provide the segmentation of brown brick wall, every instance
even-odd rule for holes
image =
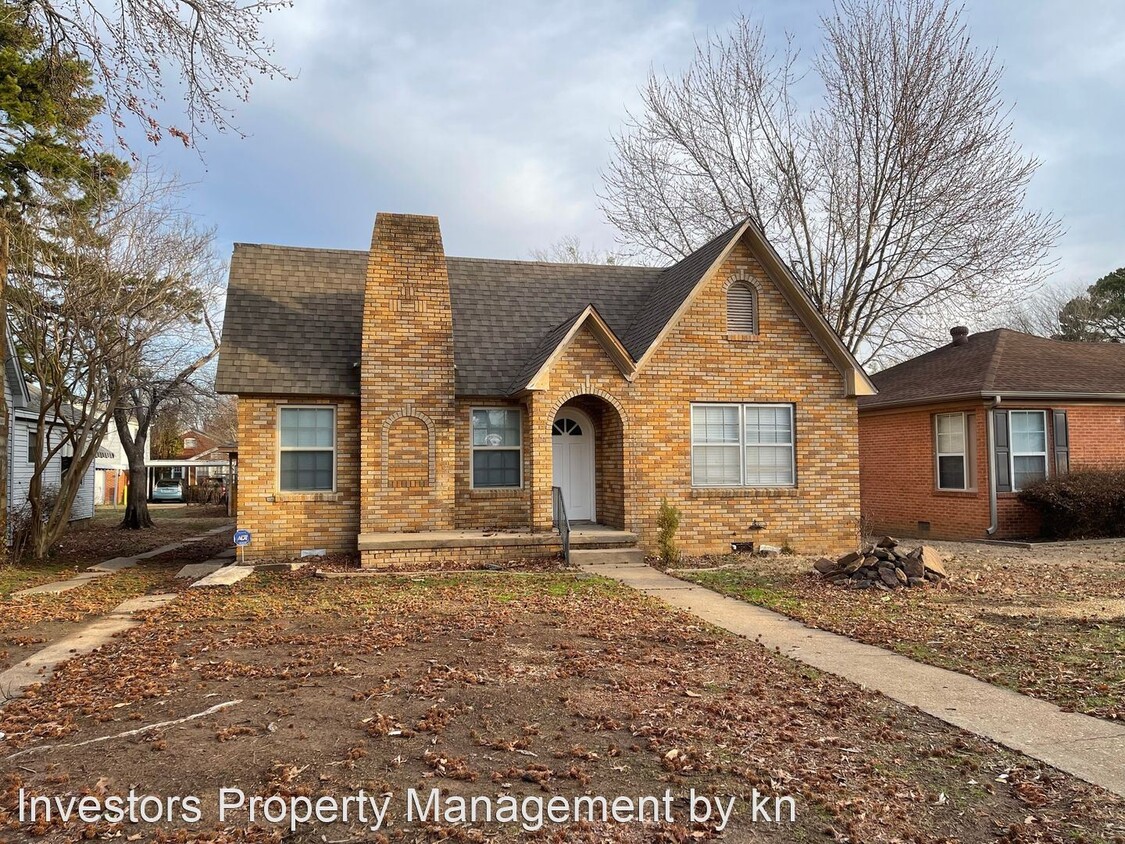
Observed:
[[[290,399],[269,396],[239,396],[238,403],[239,462],[238,467],[238,527],[251,530],[253,540],[246,553],[249,560],[272,556],[295,556],[305,549],[327,549],[330,553],[355,551],[358,530],[359,454],[358,402],[352,400],[295,397]],[[336,493],[284,493],[279,490],[278,462],[278,408],[287,405],[334,405],[336,409]]]
[[[1111,405],[1073,405],[1067,407],[1070,439],[1070,459],[1072,468],[1089,467],[1125,467],[1125,404]]]
[[[982,538],[989,523],[987,429],[987,412],[984,404],[978,402],[861,413],[859,445],[861,473],[862,512],[865,528],[873,533],[884,532],[908,536],[926,536],[949,539]],[[938,412],[964,412],[974,414],[975,450],[975,491],[945,491],[937,488],[934,448],[934,414]],[[918,522],[930,522],[928,532]]]
[[[990,521],[988,495],[987,406],[982,402],[923,406],[900,409],[864,411],[860,417],[860,442],[862,509],[865,522],[872,531],[951,539],[989,539],[986,531]],[[1070,439],[1070,463],[1072,470],[1087,466],[1125,466],[1125,405],[1062,404],[1022,401],[1005,401],[1002,406],[1006,410],[1039,409],[1048,411],[1048,443],[1050,472],[1054,472],[1053,456],[1054,440],[1050,410],[1067,410]],[[976,417],[976,492],[937,491],[934,465],[933,416],[936,412],[973,412]],[[1039,533],[1039,518],[1034,509],[1022,504],[1015,493],[1000,493],[997,497],[998,531],[990,538],[1003,539],[1033,537]],[[932,525],[928,534],[919,531],[918,521],[928,521]]]
[[[454,527],[455,406],[451,308],[448,277],[437,219],[433,217],[379,214],[376,220],[367,271],[361,361],[361,528],[364,532],[407,531],[446,529]],[[426,429],[426,461],[410,471],[400,459],[392,478],[391,461],[418,450],[421,439],[417,425]],[[396,480],[408,476],[414,484],[396,484]]]

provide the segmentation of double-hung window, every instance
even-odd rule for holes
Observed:
[[[279,414],[280,444],[280,491],[305,492],[322,492],[335,490],[335,409],[331,407],[282,407]]]
[[[472,458],[472,488],[519,488],[522,484],[522,446],[521,411],[517,408],[480,408],[471,410]]]
[[[1046,412],[1039,410],[1011,410],[1009,416],[1011,437],[1010,454],[1012,473],[1012,488],[1015,492],[1047,476],[1047,451]]]
[[[793,406],[788,404],[693,404],[692,409],[692,482],[694,486],[726,486],[771,487],[791,486],[795,484],[795,446]]]
[[[941,490],[969,490],[974,488],[972,451],[973,430],[972,426],[973,414],[959,413],[940,413],[934,416],[937,487]]]

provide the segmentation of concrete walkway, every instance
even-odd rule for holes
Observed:
[[[0,703],[6,698],[14,697],[31,684],[48,680],[58,665],[71,658],[88,653],[105,644],[116,634],[142,623],[133,614],[165,605],[175,599],[176,593],[164,593],[136,597],[123,602],[107,615],[99,617],[76,632],[42,649],[16,665],[0,674]]]
[[[190,544],[202,541],[215,534],[232,530],[232,525],[223,525],[200,534],[129,557],[116,557],[87,567],[86,571],[78,574],[68,580],[51,582],[11,593],[12,599],[29,595],[61,593],[85,585],[95,579],[128,568],[135,567],[142,560],[180,549]]]
[[[1052,704],[1004,689],[952,671],[918,663],[906,657],[829,632],[812,629],[792,619],[675,578],[642,564],[583,565],[585,571],[614,579],[731,632],[753,640],[788,657],[871,689],[958,727],[994,741],[1125,797],[1125,726],[1088,716],[1064,712]]]

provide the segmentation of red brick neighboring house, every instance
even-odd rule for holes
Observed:
[[[182,432],[181,437],[182,449],[178,457],[183,460],[189,460],[212,454],[223,443],[219,438],[198,429],[191,428]]]
[[[379,214],[368,252],[237,244],[232,258],[217,389],[239,395],[239,525],[252,531],[249,556],[360,550],[364,565],[431,564],[440,559],[483,561],[558,551],[559,538],[552,528],[559,495],[571,520],[612,529],[599,535],[653,550],[662,497],[682,511],[678,542],[687,553],[730,551],[732,543],[788,545],[796,549],[834,551],[855,546],[859,520],[857,396],[874,392],[867,377],[754,226],[741,222],[671,267],[661,268],[446,258],[436,217]]]
[[[1018,500],[1017,490],[1036,479],[1081,467],[1125,466],[1125,344],[1055,341],[1002,328],[969,336],[966,328],[953,328],[951,343],[872,376],[879,394],[859,399],[862,514],[869,530],[948,539],[1017,538],[1034,536],[1038,531],[1036,512]]]

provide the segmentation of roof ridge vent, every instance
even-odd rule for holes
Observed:
[[[969,335],[969,329],[965,326],[955,326],[950,329],[950,332],[952,339],[951,345],[956,346],[962,346],[967,344]]]

